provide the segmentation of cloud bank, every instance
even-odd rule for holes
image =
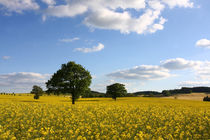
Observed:
[[[171,74],[171,71],[178,70],[183,70],[187,69],[192,71],[198,79],[210,79],[210,61],[199,61],[187,60],[183,58],[177,58],[173,59],[170,59],[163,61],[160,62],[160,65],[144,65],[136,66],[136,67],[124,70],[120,70],[115,72],[113,72],[107,75],[109,77],[124,79],[130,80],[134,79],[135,80],[157,80],[171,77],[175,75]]]
[[[51,16],[58,17],[73,17],[87,13],[88,13],[83,22],[84,24],[92,29],[97,28],[101,29],[116,30],[120,31],[122,33],[126,33],[135,32],[138,34],[149,33],[153,33],[159,30],[164,30],[164,24],[167,20],[161,16],[161,13],[167,6],[171,8],[178,7],[182,7],[186,8],[188,7],[193,8],[193,3],[188,0],[173,0],[175,1],[167,0],[148,0],[150,1],[142,0],[130,0],[128,1],[122,0],[67,0],[67,4],[51,6],[46,9],[44,15],[43,14],[44,19]],[[137,17],[132,11],[133,10],[137,13]]]
[[[67,18],[71,18],[83,15],[83,23],[91,29],[99,29],[114,30],[119,31],[127,34],[133,32],[138,34],[153,33],[159,30],[164,30],[164,25],[167,20],[161,15],[163,11],[167,8],[172,9],[176,7],[185,8],[192,8],[194,3],[189,0],[127,0],[129,1],[123,0],[66,0],[63,2],[52,0],[40,0],[44,3],[48,5],[47,7],[42,7],[38,4],[38,0],[0,0],[0,6],[1,6],[8,11],[11,12],[21,13],[26,10],[36,10],[41,9],[42,17],[45,21],[48,17]]]
[[[56,3],[56,1],[54,0],[43,0],[41,1],[49,6],[55,5]]]
[[[148,65],[139,65],[141,66],[137,66],[133,68],[125,70],[119,70],[119,71],[108,74],[107,76],[116,78],[125,79],[129,79],[146,80],[156,80],[166,78],[172,76],[168,73],[170,72],[166,69],[158,66]]]
[[[40,7],[37,2],[34,1],[36,0],[0,0],[0,7],[4,7],[2,8],[8,12],[12,12],[21,13],[26,10],[38,10]]]
[[[186,87],[184,86],[189,87],[202,86],[210,86],[210,82],[208,81],[185,81],[183,82],[182,82],[178,85],[181,87]]]
[[[173,59],[169,59],[161,62],[161,66],[167,69],[172,70],[179,70],[192,68],[200,65],[202,62],[196,61],[184,60],[186,59],[180,58],[177,58]]]
[[[5,88],[10,88],[16,90],[14,91],[19,91],[20,88],[23,91],[27,91],[32,88],[33,85],[38,85],[43,87],[44,89],[45,87],[45,82],[49,79],[51,75],[49,74],[44,74],[29,72],[20,72],[16,73],[12,73],[4,74],[0,74],[0,87]]]

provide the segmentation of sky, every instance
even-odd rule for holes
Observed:
[[[106,86],[117,82],[124,84],[128,92],[144,91],[146,90],[159,91],[184,87],[201,86],[210,86],[210,7],[210,0],[101,0],[0,0],[0,92],[19,93],[26,93],[31,91],[33,85],[37,85],[46,90],[45,82],[50,79],[53,73],[60,69],[62,64],[73,61],[81,65],[91,73],[92,77],[91,89],[97,91],[106,92]]]

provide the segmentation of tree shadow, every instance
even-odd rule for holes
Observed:
[[[60,100],[60,102],[73,102],[70,100]]]
[[[92,99],[90,100],[79,100],[76,102],[86,102],[97,101],[97,102],[101,100]]]
[[[90,100],[76,100],[76,102],[99,102],[101,100],[92,99]],[[61,100],[61,102],[72,102],[72,100]]]
[[[0,98],[0,99],[4,100],[5,99],[15,99],[13,98]]]
[[[25,100],[21,100],[17,102],[22,102],[35,103],[43,103],[39,101],[31,101]]]

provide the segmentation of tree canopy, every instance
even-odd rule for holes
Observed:
[[[106,91],[107,96],[111,96],[115,101],[117,97],[121,97],[126,95],[127,94],[127,90],[125,89],[125,85],[118,83],[117,83],[107,86],[107,93]]]
[[[72,98],[72,104],[75,104],[75,100],[83,93],[87,90],[91,83],[91,80],[92,78],[89,72],[83,67],[79,64],[77,64],[74,62],[71,61],[66,64],[62,64],[61,69],[60,69],[55,73],[52,75],[51,79],[46,82],[46,87],[47,85],[48,92],[51,92],[59,94],[60,93],[67,94],[71,94]]]

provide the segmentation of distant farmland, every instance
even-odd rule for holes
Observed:
[[[174,99],[189,100],[193,100],[202,101],[204,97],[208,96],[209,94],[210,96],[210,94],[204,93],[193,93],[189,94],[182,94],[174,95],[169,97],[165,97],[163,98]]]

